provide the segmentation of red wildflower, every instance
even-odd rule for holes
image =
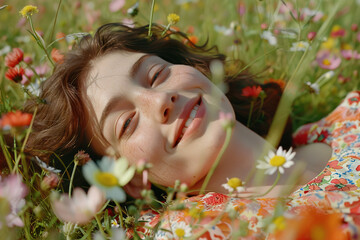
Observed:
[[[19,67],[20,68],[9,68],[5,74],[5,77],[17,83],[21,81],[23,78],[24,73],[25,75],[25,70],[23,68]]]
[[[259,86],[249,86],[242,89],[242,96],[247,97],[257,98],[261,92],[262,90],[263,89]]]
[[[57,50],[59,49],[53,48],[51,52],[51,56],[54,61],[59,64],[61,64],[64,60],[64,55],[59,52],[61,51]]]
[[[11,51],[13,52],[8,53],[6,57],[5,58],[5,65],[10,68],[11,68],[15,67],[18,64],[23,60],[23,56],[24,54],[22,50],[18,48],[15,48]]]
[[[18,127],[29,126],[31,122],[32,118],[32,114],[28,113],[24,113],[18,110],[18,111],[15,112],[11,112],[7,113],[1,117],[0,122],[0,128],[3,128],[7,126],[14,127]]]

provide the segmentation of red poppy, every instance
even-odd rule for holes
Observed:
[[[51,56],[54,61],[59,64],[63,63],[64,59],[64,55],[59,52],[61,51],[57,50],[59,49],[53,48],[51,52]]]
[[[23,59],[24,54],[22,50],[18,48],[15,48],[11,51],[13,52],[8,53],[6,57],[5,58],[5,65],[10,68],[12,68],[14,67],[22,61]]]
[[[18,127],[29,126],[31,122],[32,118],[32,114],[28,113],[24,113],[18,110],[19,111],[13,112],[11,112],[7,113],[1,117],[0,122],[0,127],[3,128],[7,126],[14,127]]]
[[[257,98],[261,92],[262,90],[263,89],[259,86],[248,86],[242,89],[242,96],[247,97]]]
[[[24,73],[25,75],[25,70],[21,67],[17,68],[9,68],[5,74],[5,77],[17,83],[21,81],[23,78]]]

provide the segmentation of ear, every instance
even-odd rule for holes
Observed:
[[[151,185],[149,181],[145,187],[143,183],[143,179],[142,175],[136,173],[132,180],[127,184],[123,187],[126,193],[128,194],[134,198],[141,198],[141,191],[145,189],[149,189]]]

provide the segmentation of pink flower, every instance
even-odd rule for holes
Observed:
[[[7,226],[11,227],[16,226],[23,227],[24,223],[18,215],[20,211],[25,205],[25,201],[24,197],[28,194],[28,190],[27,186],[23,183],[20,175],[13,174],[8,176],[4,179],[0,177],[0,197],[5,199],[9,202],[10,206],[10,213],[6,217],[6,222]]]
[[[356,59],[360,59],[360,54],[355,50],[348,49],[346,50],[341,50],[341,55],[342,55],[344,59],[349,60],[353,59],[352,58]]]
[[[52,200],[52,207],[55,214],[61,221],[66,222],[70,222],[82,225],[87,223],[91,221],[104,204],[106,200],[105,195],[100,189],[95,186],[91,186],[89,190],[87,196],[83,189],[79,188],[75,188],[73,192],[73,196],[71,199],[67,194],[63,194],[58,200]]]
[[[338,68],[341,63],[341,58],[335,55],[326,50],[322,50],[324,51],[319,51],[316,58],[316,61],[321,68],[326,69],[332,70]]]
[[[125,0],[112,0],[109,6],[109,10],[112,12],[115,12],[121,9],[125,4]]]
[[[224,128],[233,127],[235,123],[235,121],[233,117],[233,114],[231,113],[225,113],[221,111],[220,110],[219,117],[219,118],[222,122],[222,124]]]
[[[315,32],[309,32],[307,36],[308,40],[311,41],[315,38],[317,33]]]

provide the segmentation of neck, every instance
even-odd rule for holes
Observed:
[[[261,158],[261,157],[264,152],[265,148],[271,149],[270,143],[265,142],[267,141],[239,122],[236,122],[230,142],[225,152],[211,178],[206,188],[209,191],[224,193],[228,192],[221,185],[227,182],[227,178],[237,177],[243,181],[247,179],[252,172],[256,165],[256,161]],[[191,189],[200,189],[204,180],[202,180]],[[245,184],[249,187],[248,183]]]

